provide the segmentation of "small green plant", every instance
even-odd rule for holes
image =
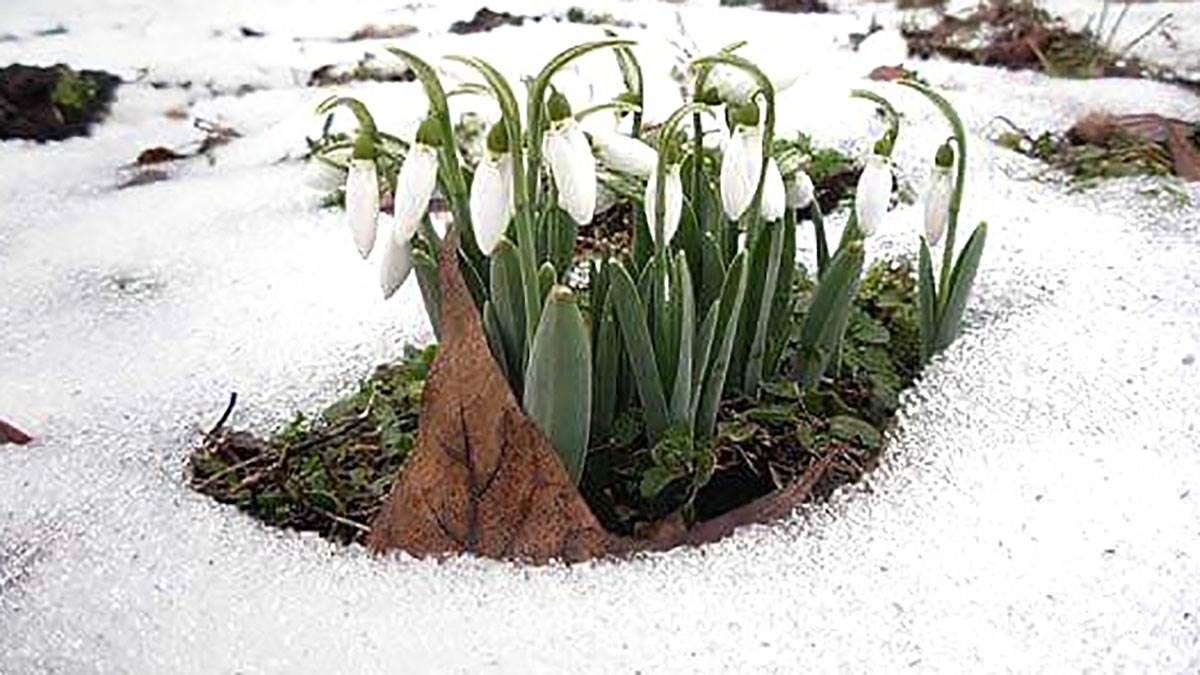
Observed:
[[[376,245],[380,185],[394,186],[393,226],[382,242],[381,287],[390,296],[414,270],[436,334],[441,312],[435,262],[442,247],[456,246],[460,271],[475,301],[492,355],[525,411],[551,442],[569,475],[578,482],[589,472],[589,448],[632,432],[647,451],[637,487],[644,500],[683,485],[690,501],[713,473],[721,410],[732,400],[761,401],[784,383],[806,396],[813,395],[831,373],[845,368],[896,387],[872,365],[877,353],[844,350],[848,330],[858,338],[873,325],[852,309],[866,266],[868,240],[885,220],[894,186],[890,156],[900,130],[900,117],[885,98],[867,91],[853,94],[879,106],[888,122],[856,182],[849,224],[837,246],[830,246],[805,163],[812,171],[833,171],[843,159],[775,140],[776,92],[785,86],[736,53],[740,43],[691,62],[690,99],[653,130],[642,126],[643,76],[629,40],[610,38],[576,46],[555,56],[528,84],[524,115],[506,77],[481,58],[452,56],[481,79],[460,89],[490,96],[500,118],[487,132],[484,154],[473,168],[464,164],[449,113],[448,99],[435,68],[410,52],[392,48],[423,84],[429,112],[410,142],[382,134],[361,101],[333,98],[318,108],[321,114],[345,105],[359,120],[356,135],[314,147],[314,155],[349,151],[344,201],[354,241],[365,258]],[[956,333],[982,247],[982,228],[950,271],[964,167],[962,129],[948,103],[923,85],[907,83],[933,99],[953,122],[961,161],[949,214],[941,292],[922,276],[921,294],[937,299],[920,314],[925,358],[944,348]],[[572,288],[578,232],[592,222],[599,179],[626,185],[619,193],[637,206],[633,237],[628,253],[583,261],[588,280]],[[581,109],[553,84],[555,75],[580,56],[600,50],[613,51],[626,88],[616,99]],[[800,209],[811,211],[819,256],[801,318],[795,261]],[[453,225],[443,237],[431,224],[427,206],[438,189],[446,196]],[[614,115],[632,122],[628,133],[585,129],[582,120],[593,115]],[[715,131],[728,138],[720,152],[704,147],[704,135]],[[853,435],[854,423],[842,420],[839,433]],[[394,162],[396,179],[379,178]]]
[[[61,111],[77,112],[86,108],[96,96],[98,89],[97,84],[84,75],[66,67],[58,67],[57,72],[57,77],[50,97],[53,104]]]

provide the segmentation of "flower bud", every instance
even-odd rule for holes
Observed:
[[[728,219],[737,220],[743,215],[753,199],[761,173],[763,160],[762,149],[762,131],[756,126],[736,126],[726,146],[721,164],[720,181],[720,189],[723,211]]]
[[[664,199],[663,242],[658,241],[657,212],[657,184],[656,177],[652,175],[648,182],[644,196],[645,214],[650,233],[656,244],[668,245],[678,229],[682,213],[683,197],[683,190],[679,164],[672,164],[666,167],[664,178]]]
[[[760,210],[762,216],[765,221],[770,222],[780,219],[784,216],[787,205],[786,189],[777,164],[774,158],[768,158],[764,180]]]
[[[345,201],[346,217],[355,244],[363,259],[369,255],[375,243],[379,210],[379,196],[377,170],[374,159],[361,159],[355,158],[350,161],[345,187]]]
[[[811,178],[805,171],[801,169],[796,172],[787,184],[787,207],[793,209],[801,209],[805,208],[811,204],[814,198],[815,192],[815,188]]]
[[[865,236],[872,236],[877,230],[887,212],[893,186],[893,180],[889,157],[874,153],[867,161],[856,187],[855,204],[855,212],[859,231]]]

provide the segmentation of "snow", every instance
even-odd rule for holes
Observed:
[[[61,2],[9,0],[0,27],[0,62],[64,62],[172,82],[196,81],[191,90],[125,85],[111,117],[92,137],[51,145],[0,143],[0,415],[38,437],[32,446],[0,446],[0,672],[755,671],[1078,671],[1196,672],[1200,667],[1200,463],[1196,409],[1200,399],[1200,188],[1159,180],[1124,179],[1081,194],[1023,178],[1038,167],[985,141],[999,113],[1031,129],[1060,128],[1091,107],[1195,117],[1197,96],[1165,85],[1126,81],[1079,82],[937,62],[915,64],[960,107],[972,136],[964,227],[986,217],[991,229],[966,332],[908,396],[884,464],[867,482],[779,524],[747,529],[713,546],[568,567],[528,568],[464,557],[441,562],[377,557],[307,535],[273,530],[186,487],[185,457],[234,391],[241,393],[233,424],[261,430],[343,393],[375,363],[430,335],[414,283],[385,303],[337,214],[316,210],[296,157],[319,122],[310,111],[328,92],[302,88],[307,72],[326,61],[350,62],[382,44],[333,42],[365,23],[411,22],[423,31],[403,43],[422,55],[465,52],[493,58],[513,75],[530,72],[561,46],[600,35],[600,28],[547,22],[457,38],[442,32],[477,6],[458,2],[404,11],[389,3]],[[797,17],[673,4],[590,3],[651,27],[634,33],[656,96],[649,116],[669,112],[674,42],[694,41],[707,52],[745,35],[802,76],[780,99],[782,125],[864,153],[871,106],[844,96],[864,66],[843,45],[874,14],[889,26],[904,17],[882,5],[848,6],[842,14]],[[236,127],[245,137],[183,167],[168,181],[117,191],[121,168],[147,146],[196,140],[189,123],[163,117],[165,109],[190,102],[193,114]],[[892,85],[869,84],[890,96],[905,115],[896,160],[905,178],[920,186],[945,128],[926,103]],[[353,85],[394,128],[421,115],[418,85]],[[875,254],[913,252],[921,208],[901,205],[870,244]],[[1179,26],[1197,26],[1200,4],[1146,3],[1129,12],[1141,22],[1169,8]],[[609,55],[594,54],[583,69],[601,82],[616,75]],[[545,11],[553,3],[488,3],[514,11]],[[34,38],[32,32],[60,24],[67,35]],[[241,38],[240,24],[266,31],[264,39]],[[1087,3],[1070,0],[1063,11],[1083,16]],[[1192,55],[1200,37],[1181,30]],[[690,37],[678,38],[676,11]]]

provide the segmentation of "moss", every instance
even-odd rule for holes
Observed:
[[[51,93],[51,102],[61,110],[75,112],[83,111],[92,105],[98,92],[96,83],[84,75],[69,68],[60,66],[58,70],[58,75]]]

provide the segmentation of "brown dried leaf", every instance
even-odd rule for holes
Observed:
[[[14,426],[0,419],[0,445],[11,443],[11,444],[24,445],[29,443],[33,440],[32,437]]]
[[[442,288],[441,343],[425,386],[417,442],[378,517],[374,520],[368,542],[377,552],[398,548],[419,556],[468,552],[494,558],[543,562],[553,559],[576,561],[605,555],[610,549],[610,536],[604,531],[559,462],[553,448],[521,410],[487,348],[478,313],[458,270],[454,241],[446,241],[438,263]]]

